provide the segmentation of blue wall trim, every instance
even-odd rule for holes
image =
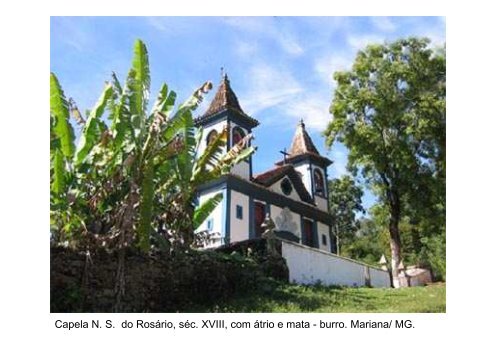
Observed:
[[[249,225],[249,238],[251,239],[255,238],[255,216],[254,214],[255,210],[254,203],[254,199],[251,197],[249,197],[249,203],[248,208],[249,206],[249,213],[248,211],[249,217],[248,216],[249,219],[248,221]]]
[[[209,183],[203,186],[198,190],[201,191],[219,186],[227,185],[227,188],[240,192],[246,195],[250,195],[254,198],[266,203],[269,203],[282,208],[287,207],[292,211],[314,220],[319,221],[328,225],[333,225],[333,218],[329,213],[320,210],[312,205],[306,203],[293,200],[285,196],[272,191],[260,185],[233,175],[228,175],[223,176],[217,180]]]
[[[217,183],[217,184],[209,186],[205,188],[202,188],[198,189],[198,197],[199,197],[203,194],[209,193],[217,191],[223,192],[221,191],[226,188],[226,183]]]
[[[230,234],[231,218],[231,189],[227,188],[226,195],[226,199],[225,220],[225,233],[224,237],[225,241],[225,244],[229,244],[231,238]]]
[[[225,109],[213,115],[208,117],[199,117],[195,119],[195,126],[210,126],[224,120],[229,119],[247,130],[249,130],[259,125],[258,121],[250,117],[242,115],[229,109]]]
[[[313,170],[312,165],[310,159],[309,162],[309,166],[308,168],[310,176],[311,194],[313,201],[316,202],[315,197],[315,186],[313,176]]]
[[[227,221],[226,223],[227,215],[227,205],[228,207],[227,200],[227,189],[225,188],[223,189],[222,190],[223,197],[222,202],[222,211],[221,230],[221,235],[224,239],[226,238],[227,226]]]
[[[327,168],[324,168],[325,181],[326,185],[326,193],[325,193],[327,201],[327,209],[329,213],[330,211],[329,194],[329,185],[328,176],[328,172]]]
[[[195,120],[195,124],[196,126],[200,126],[204,128],[209,127],[218,123],[224,121],[228,119],[227,111],[222,111],[208,118],[202,118],[204,119],[196,118]]]
[[[253,165],[252,154],[249,159],[249,179],[251,180],[253,177]],[[249,144],[249,146],[252,146],[251,141],[250,139]],[[252,133],[252,131],[250,128],[249,133]]]

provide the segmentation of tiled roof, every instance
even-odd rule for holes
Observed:
[[[287,165],[275,167],[254,177],[254,181],[260,184],[267,186],[271,185],[272,183],[278,179],[281,175],[285,174],[288,169],[293,168],[292,166],[287,164]]]
[[[319,155],[319,153],[314,144],[311,138],[305,129],[305,125],[302,120],[301,120],[297,127],[292,143],[290,153],[289,151],[291,157],[307,153],[311,153]]]
[[[230,82],[226,74],[225,74],[219,87],[217,92],[208,109],[202,116],[207,116],[212,115],[227,108],[230,108],[244,115],[244,113],[240,106],[238,99],[233,91],[230,86]]]
[[[332,162],[331,160],[323,156],[319,153],[307,131],[306,131],[304,122],[301,120],[298,125],[294,136],[292,142],[290,149],[286,158],[286,163],[292,163],[300,161],[306,158],[310,157],[317,161],[326,166],[330,165]],[[282,165],[285,163],[282,161],[276,163],[276,165]]]
[[[255,119],[247,115],[242,109],[239,103],[238,99],[236,95],[232,89],[227,74],[224,74],[223,78],[216,93],[207,110],[204,114],[199,117],[195,119],[195,123],[199,124],[209,120],[209,118],[215,115],[220,112],[228,110],[238,113],[240,116],[248,122],[250,126],[255,127],[259,125],[259,122]]]
[[[303,202],[313,203],[313,201],[302,181],[302,179],[294,168],[291,164],[286,164],[284,165],[278,166],[271,169],[254,177],[253,181],[266,187],[270,186],[279,180],[286,175],[291,181],[295,189]]]

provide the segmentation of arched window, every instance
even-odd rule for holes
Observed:
[[[245,136],[245,134],[244,130],[239,127],[235,127],[232,131],[232,144],[233,146],[240,142]]]
[[[325,195],[324,185],[324,181],[323,176],[320,170],[319,169],[315,169],[314,172],[314,179],[315,193],[320,195],[323,196]]]
[[[211,144],[215,139],[217,135],[217,131],[215,130],[211,130],[207,136],[206,138],[206,142],[207,146]]]

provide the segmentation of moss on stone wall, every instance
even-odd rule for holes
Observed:
[[[209,305],[245,292],[260,289],[271,277],[287,281],[288,271],[283,258],[269,258],[263,253],[246,256],[234,251],[230,253],[207,251],[195,251],[169,256],[159,254],[147,256],[141,253],[130,250],[125,255],[125,291],[120,312],[185,312],[196,311],[198,307]],[[98,251],[88,255],[84,253],[62,248],[51,248],[51,312],[111,312],[115,301],[115,285],[118,257],[117,252]]]

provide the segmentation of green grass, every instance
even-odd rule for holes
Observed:
[[[416,312],[429,313],[444,313],[446,309],[446,288],[444,283],[436,284],[429,286],[397,289],[325,287],[321,286],[304,286],[279,283],[274,283],[267,288],[263,288],[257,293],[251,293],[225,301],[209,308],[202,308],[200,311],[213,312],[311,312],[366,313],[370,312],[389,313],[412,313]]]

